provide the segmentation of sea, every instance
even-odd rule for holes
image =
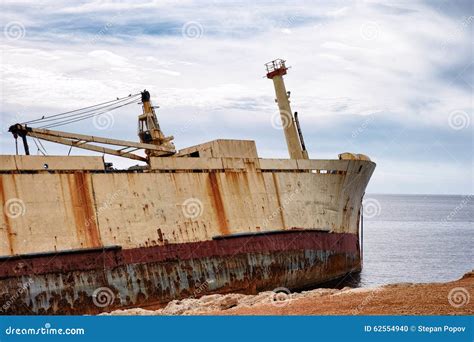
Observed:
[[[474,243],[474,195],[386,195],[366,194],[364,198],[363,247],[363,271],[354,279],[356,286],[364,287],[403,282],[443,282],[458,279],[464,274],[474,269],[473,247]]]

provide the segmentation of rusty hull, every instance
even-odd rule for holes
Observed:
[[[215,236],[275,230],[305,229],[328,230],[332,232],[357,234],[360,206],[366,185],[375,167],[375,163],[358,160],[291,160],[220,158],[161,158],[160,169],[152,169],[145,172],[124,172],[57,170],[22,172],[12,171],[0,173],[0,198],[4,210],[0,218],[0,257],[37,253],[57,252],[76,249],[102,247],[118,245],[125,249],[211,240]],[[10,201],[23,209],[16,215],[8,215]],[[190,208],[198,209],[196,215],[186,215]]]
[[[96,313],[124,307],[161,305],[172,299],[215,293],[236,292],[251,293],[283,287],[292,289],[314,285],[360,269],[360,258],[358,236],[361,200],[376,164],[366,160],[306,160],[260,159],[250,151],[247,158],[226,157],[234,143],[211,145],[210,155],[203,157],[151,158],[150,169],[141,171],[109,171],[96,167],[97,160],[77,159],[40,157],[0,156],[0,192],[3,211],[0,217],[0,314],[73,314]],[[95,305],[96,291],[104,288],[108,291],[113,300],[104,307]],[[88,169],[75,168],[83,160]],[[50,166],[47,171],[40,168],[45,162]],[[249,142],[240,144],[242,149],[248,148]]]
[[[302,288],[340,277],[352,271],[360,270],[359,246],[357,236],[353,234],[319,232],[304,230],[297,230],[280,233],[251,235],[199,242],[123,250],[118,246],[105,249],[76,250],[63,253],[17,256],[0,261],[0,288],[17,289],[16,293],[7,293],[0,297],[0,302],[9,304],[0,308],[0,314],[93,314],[128,307],[157,307],[173,299],[202,296],[206,294],[236,292],[253,294],[259,291],[285,287],[291,289]],[[104,306],[94,304],[94,293],[103,288],[109,289],[110,299]]]

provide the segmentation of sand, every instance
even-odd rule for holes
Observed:
[[[469,272],[460,279],[455,281],[444,283],[422,283],[418,284],[410,283],[395,284],[372,288],[318,289],[296,293],[286,293],[262,292],[256,295],[229,294],[221,295],[217,294],[204,296],[198,299],[193,298],[173,301],[163,308],[158,310],[148,310],[139,308],[115,311],[108,314],[117,315],[474,315],[474,305],[472,296],[474,287],[474,272]]]

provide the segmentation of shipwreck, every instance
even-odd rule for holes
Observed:
[[[160,306],[174,299],[217,293],[241,292],[248,293],[279,288],[298,289],[316,285],[360,270],[362,266],[360,228],[362,198],[376,164],[363,154],[343,153],[333,160],[309,159],[296,112],[292,111],[283,78],[288,69],[282,59],[266,63],[266,76],[273,81],[282,125],[289,152],[289,159],[259,158],[254,141],[220,139],[177,150],[172,137],[163,134],[148,91],[77,110],[12,125],[9,129],[26,154],[16,155],[0,155],[0,199],[3,210],[0,216],[0,314],[94,314],[119,308]],[[57,131],[52,128],[93,117],[141,100],[143,111],[138,117],[138,142]],[[96,152],[102,156],[54,156],[30,155],[28,141],[47,141]],[[103,161],[103,153],[142,161],[147,165],[118,171]]]

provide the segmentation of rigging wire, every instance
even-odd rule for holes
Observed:
[[[42,143],[40,139],[36,138],[38,142],[42,148],[43,150],[45,155],[46,155],[48,154],[46,149]]]
[[[72,122],[75,122],[90,118],[91,117],[105,113],[109,112],[116,109],[130,104],[135,103],[136,100],[132,100],[125,103],[111,107],[106,108],[102,110],[93,112],[91,113],[83,113],[74,117],[70,118],[63,119],[55,121],[56,122],[47,123],[43,126],[39,126],[39,128],[44,128],[58,126]]]
[[[36,146],[37,146],[39,152],[40,152],[44,155],[48,154],[47,153],[46,150],[38,138],[33,137],[33,141],[34,141]],[[42,149],[37,145],[39,144],[42,148]]]
[[[55,121],[62,120],[69,118],[72,118],[77,117],[81,115],[88,114],[92,114],[97,111],[105,109],[110,108],[120,103],[126,102],[131,100],[132,98],[128,97],[117,100],[113,103],[106,105],[95,107],[92,109],[80,112],[78,109],[77,112],[73,114],[63,115],[59,117],[44,117],[40,119],[35,120],[33,120],[37,122],[33,122],[29,121],[34,125],[37,124],[41,124],[45,123],[49,121],[53,121],[52,124]],[[132,100],[136,100],[134,96]]]
[[[128,96],[105,102],[90,106],[74,110],[56,114],[47,117],[43,116],[42,118],[28,121],[24,122],[21,123],[24,124],[28,124],[37,122],[42,121],[53,118],[59,118],[62,116],[67,114],[71,114],[76,115],[72,113],[80,114],[85,110],[93,111],[100,108],[106,107],[109,105],[113,105],[119,102],[133,98],[134,99],[141,94],[139,93],[135,94],[131,94]]]
[[[76,116],[78,117],[69,118],[50,123],[43,126],[37,127],[40,128],[49,128],[66,125],[72,123],[90,118],[103,114],[122,107],[135,103],[136,99],[127,102],[110,108],[108,108],[98,112],[83,114]]]
[[[36,140],[37,139],[33,139],[34,142],[39,152],[41,152],[41,154],[45,155],[45,154],[40,148]]]

